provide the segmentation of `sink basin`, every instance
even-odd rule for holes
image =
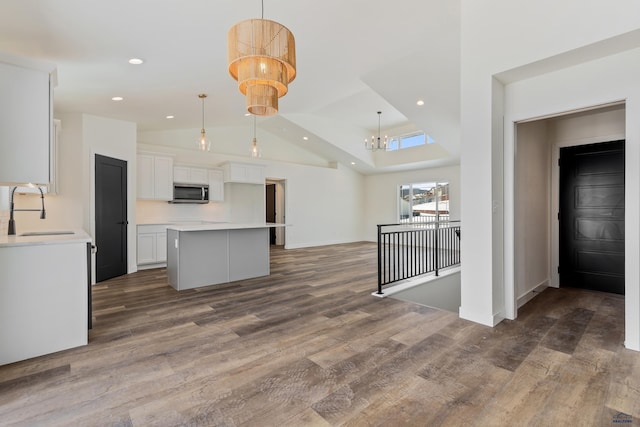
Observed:
[[[40,236],[59,235],[67,235],[74,234],[74,232],[72,231],[32,231],[34,232],[29,232],[21,233],[20,236]]]

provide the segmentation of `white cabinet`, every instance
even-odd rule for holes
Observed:
[[[71,348],[86,345],[88,337],[87,328],[90,317],[88,308],[89,296],[87,252],[87,244],[91,241],[88,235],[84,239],[76,232],[77,239],[59,241],[43,239],[44,244],[22,242],[0,248],[0,272],[0,299],[2,307],[0,317],[0,365],[6,364]]]
[[[165,266],[167,258],[166,236],[167,234],[166,230],[168,225],[157,225],[138,225],[137,236],[137,261],[138,269],[155,268]]]
[[[224,172],[221,170],[217,170],[211,169],[208,170],[209,182],[209,200],[213,202],[220,202],[224,201]]]
[[[233,162],[226,162],[221,165],[224,171],[224,182],[237,183],[258,184],[265,185],[265,168],[263,165],[249,164]]]
[[[173,159],[170,157],[158,156],[147,154],[138,154],[137,159],[137,198],[151,200],[172,200],[173,196]]]
[[[174,166],[174,174],[173,181],[177,183],[192,184],[208,184],[209,180],[208,173],[207,169],[201,168],[195,168],[183,166]]]
[[[50,181],[50,141],[52,130],[52,92],[50,82],[50,72],[32,69],[5,62],[0,58],[0,183],[10,184],[29,183],[47,185]]]

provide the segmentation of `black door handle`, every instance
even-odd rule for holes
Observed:
[[[120,225],[126,225],[124,224],[128,225],[128,221],[124,221],[116,223]]]

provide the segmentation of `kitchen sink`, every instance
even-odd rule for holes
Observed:
[[[40,236],[59,235],[67,235],[74,234],[74,232],[72,231],[32,231],[34,232],[29,232],[21,233],[20,236]]]

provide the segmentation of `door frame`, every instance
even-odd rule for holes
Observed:
[[[265,195],[266,193],[266,184],[275,184],[276,196],[275,206],[276,212],[276,223],[286,223],[286,179],[272,178],[266,178],[265,183]],[[286,249],[286,227],[276,227],[276,245],[283,245]]]
[[[91,149],[89,170],[87,171],[89,175],[89,179],[84,185],[85,190],[89,195],[89,212],[85,214],[85,224],[89,224],[89,232],[95,245],[96,228],[95,189],[95,161],[96,155],[114,158],[125,161],[127,165],[127,220],[129,224],[127,228],[127,273],[131,273],[136,271],[136,266],[135,257],[137,252],[135,244],[136,240],[136,230],[135,223],[136,201],[133,189],[135,189],[134,182],[132,178],[136,176],[135,165],[136,161],[134,156],[132,160],[120,153],[115,153],[106,151]],[[96,253],[100,249],[96,247],[92,254],[91,265],[91,281],[92,285],[96,285]]]
[[[131,202],[129,199],[130,171],[129,161],[122,159],[117,156],[111,156],[93,152],[92,157],[93,168],[92,191],[92,206],[93,210],[92,219],[94,245],[97,249],[95,255],[92,265],[94,284],[97,279],[97,253],[100,249],[97,239],[97,220],[98,212],[97,208],[96,185],[97,181],[96,166],[97,164],[96,159],[98,156],[119,162],[124,164],[124,213],[126,228],[123,236],[124,264],[124,274],[129,273],[129,235],[130,231],[129,220],[129,206]]]
[[[557,142],[552,145],[551,186],[551,204],[550,217],[551,231],[550,242],[551,246],[550,251],[550,270],[549,275],[550,279],[549,286],[555,288],[560,288],[560,276],[558,270],[560,255],[559,246],[560,242],[559,223],[557,216],[559,210],[560,178],[560,169],[559,165],[560,153],[561,148],[568,147],[592,144],[609,141],[620,140],[625,140],[624,134],[617,134],[604,137],[600,136],[596,137],[590,137],[567,141]]]
[[[498,146],[503,156],[501,163],[503,168],[501,200],[494,200],[494,215],[499,202],[503,202],[502,240],[501,255],[500,260],[503,277],[500,296],[502,304],[494,315],[494,325],[504,318],[513,320],[517,318],[519,306],[515,283],[516,269],[514,250],[516,245],[515,234],[515,203],[516,193],[519,189],[516,182],[517,130],[518,124],[534,121],[550,120],[577,113],[588,111],[594,111],[622,105],[625,111],[625,118],[628,113],[628,107],[625,101],[614,101],[596,105],[527,118],[513,117],[506,118],[502,125],[503,134]],[[549,220],[550,224],[549,253],[549,287],[559,287],[559,275],[557,269],[559,262],[559,224],[557,218],[557,214],[559,210],[559,168],[558,163],[561,147],[580,145],[616,140],[628,140],[625,127],[623,132],[556,141],[550,147],[551,152],[549,158],[551,164],[550,201]],[[629,182],[628,177],[629,154],[625,154],[625,182]],[[625,255],[628,255],[628,236],[629,230],[625,229]],[[537,289],[522,300],[526,302],[543,289]],[[630,278],[625,268],[625,283]],[[629,218],[630,213],[625,208],[625,219]]]

